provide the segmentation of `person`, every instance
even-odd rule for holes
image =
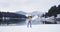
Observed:
[[[32,23],[31,25],[32,18],[32,15],[29,15],[28,18],[29,22],[28,20],[27,27],[31,27]]]

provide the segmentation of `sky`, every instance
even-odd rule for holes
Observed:
[[[37,11],[44,12],[48,12],[48,11],[51,7],[55,5],[58,6],[60,4],[60,0],[0,0],[0,11],[5,12],[15,12],[19,11],[30,12]]]

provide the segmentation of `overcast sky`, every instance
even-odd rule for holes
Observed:
[[[31,12],[36,11],[45,12],[49,11],[47,10],[50,9],[50,7],[56,5],[57,7],[60,3],[60,0],[0,0],[0,11],[6,11],[13,12],[20,11]]]

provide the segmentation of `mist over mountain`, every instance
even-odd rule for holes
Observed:
[[[19,14],[26,15],[27,13],[23,11],[19,11],[15,13]]]
[[[32,16],[37,16],[41,17],[45,12],[35,11],[28,13],[29,12],[19,11],[15,13],[18,13],[16,14],[28,15],[28,14],[32,14]]]
[[[36,15],[40,17],[44,14],[44,12],[36,11],[35,11],[31,13],[33,14],[31,15],[36,16]]]

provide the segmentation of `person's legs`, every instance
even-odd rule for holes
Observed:
[[[31,20],[30,22],[30,28],[31,26]]]
[[[29,24],[31,28],[31,21],[29,21]]]
[[[29,22],[28,20],[27,27],[29,27]]]
[[[31,27],[31,22],[30,20],[27,24],[27,27]]]

